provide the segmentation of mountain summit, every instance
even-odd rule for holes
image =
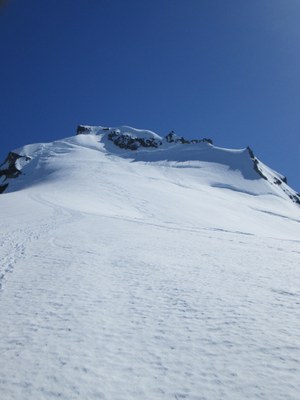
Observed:
[[[209,138],[188,140],[171,132],[164,138],[153,132],[124,126],[114,128],[79,125],[75,136],[49,143],[30,144],[9,153],[0,170],[0,211],[1,219],[0,242],[0,342],[1,398],[15,400],[35,399],[52,400],[110,399],[131,400],[158,399],[216,400],[249,399],[295,400],[299,398],[300,265],[300,222],[299,195],[288,186],[285,178],[258,160],[250,148],[235,150],[216,147]]]
[[[98,126],[79,125],[77,129],[77,136],[50,143],[28,145],[9,153],[5,161],[0,167],[0,193],[18,190],[42,180],[41,168],[45,167],[45,161],[52,159],[55,155],[72,153],[81,147],[82,151],[89,149],[93,151],[98,150],[99,163],[103,157],[119,157],[114,159],[116,163],[122,159],[130,163],[138,162],[142,165],[151,165],[161,171],[168,167],[172,169],[186,168],[188,176],[192,170],[194,175],[198,175],[199,181],[205,182],[211,187],[220,188],[255,195],[272,194],[283,198],[287,198],[300,205],[300,195],[288,186],[286,177],[272,170],[257,159],[249,147],[239,150],[226,149],[214,146],[212,140],[207,138],[201,139],[188,140],[181,136],[177,136],[173,131],[163,138],[152,131],[137,129],[127,126],[114,128]],[[50,171],[44,168],[45,179]],[[54,164],[51,168],[56,169]],[[18,182],[13,182],[18,178]]]

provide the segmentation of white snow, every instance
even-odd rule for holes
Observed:
[[[300,208],[289,199],[281,189],[255,174],[248,152],[220,149],[205,143],[191,145],[163,144],[160,149],[122,150],[107,140],[106,132],[98,127],[90,134],[73,137],[51,143],[26,146],[16,152],[33,158],[22,166],[22,175],[9,182],[9,192],[0,195],[1,230],[0,297],[0,399],[108,399],[189,399],[193,400],[246,399],[298,400],[300,391]],[[262,165],[265,172],[274,177],[273,171]],[[122,132],[133,132],[134,128],[122,127]]]

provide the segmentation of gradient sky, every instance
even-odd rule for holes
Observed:
[[[188,138],[211,137],[216,145],[232,148],[252,147],[257,157],[274,169],[287,175],[289,184],[300,192],[300,0],[294,0],[30,0],[0,0],[0,48],[1,52],[0,99],[0,156],[2,160],[8,151],[28,143],[49,141],[74,135],[78,123],[111,126],[126,125],[153,130],[164,136],[171,130]]]

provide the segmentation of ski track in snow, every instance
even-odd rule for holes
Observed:
[[[163,152],[142,151],[135,153],[118,149],[101,134],[73,137],[51,143],[25,146],[20,153],[33,159],[24,165],[24,173],[17,179],[9,182],[11,192],[0,196],[1,227],[0,234],[0,400],[96,399],[109,400],[238,400],[245,399],[300,400],[300,262],[299,209],[281,189],[292,191],[283,181],[279,187],[257,177],[247,151],[216,148],[206,145],[163,145]],[[280,175],[259,163],[271,180]],[[122,131],[133,131],[142,136],[146,133],[123,126]]]
[[[0,238],[0,248],[3,255],[0,266],[0,291],[5,281],[8,273],[12,273],[15,265],[18,261],[24,257],[25,250],[28,244],[32,241],[38,240],[42,236],[48,235],[50,231],[55,229],[57,223],[64,223],[73,222],[81,215],[72,210],[64,209],[55,205],[54,204],[42,199],[42,197],[38,195],[31,195],[32,199],[40,203],[51,207],[53,211],[50,221],[47,219],[41,223],[37,223],[31,227],[24,227],[21,229],[17,229],[13,231],[5,232]]]
[[[88,214],[56,205],[40,195],[31,195],[31,199],[51,211],[52,218],[12,231],[1,241],[7,255],[3,263],[7,271],[13,271],[1,290],[0,363],[1,371],[0,392],[3,399],[146,399],[253,399],[298,400],[300,391],[300,335],[300,278],[295,263],[299,259],[299,243],[218,230],[186,229],[176,225],[152,224],[147,221]]]

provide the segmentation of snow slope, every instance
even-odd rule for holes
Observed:
[[[287,186],[283,177],[255,159],[248,149],[240,150],[220,149],[209,142],[187,143],[166,140],[152,132],[128,128],[85,127],[79,135],[51,143],[30,145],[14,151],[19,157],[13,162],[20,174],[16,177],[1,177],[8,185],[0,198],[1,228],[0,307],[0,394],[3,399],[231,399],[298,399],[300,390],[300,271],[300,210],[295,192]],[[136,150],[120,148],[123,144],[137,146]],[[1,167],[8,174],[10,161]]]

